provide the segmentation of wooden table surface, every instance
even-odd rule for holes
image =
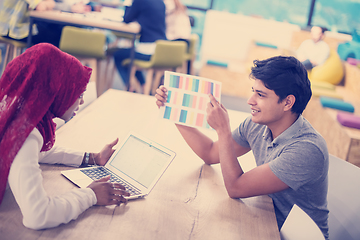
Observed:
[[[127,205],[105,207],[93,206],[80,215],[78,219],[51,229],[37,231],[28,229],[23,226],[21,213],[10,190],[6,191],[3,202],[0,206],[0,239],[115,239],[162,239],[257,239],[280,239],[273,207],[272,200],[267,196],[262,196],[243,199],[231,199],[227,194],[223,181],[219,165],[210,166],[203,164],[202,160],[195,155],[183,139],[172,122],[158,118],[158,110],[153,97],[116,90],[109,90],[92,103],[69,122],[57,130],[56,144],[84,151],[99,151],[106,144],[119,137],[120,139],[132,130],[161,144],[176,152],[176,157],[152,191],[145,198],[129,201]],[[42,164],[41,168],[43,172],[45,190],[53,197],[77,187],[61,175],[59,171],[71,168],[60,165],[48,165]],[[232,128],[236,127],[248,114],[229,110]],[[252,168],[254,163],[252,153],[248,154],[238,159],[245,170]],[[206,134],[215,140],[217,134],[211,130],[202,130]]]
[[[52,10],[53,11],[30,11],[30,17],[33,19],[43,20],[54,21],[58,23],[63,23],[69,25],[74,24],[74,25],[91,27],[111,30],[114,31],[130,33],[137,34],[140,30],[140,25],[136,22],[127,23],[102,19],[95,16],[100,16],[95,12],[88,14],[83,14],[64,12]]]

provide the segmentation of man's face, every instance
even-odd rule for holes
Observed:
[[[279,102],[279,98],[273,90],[266,88],[262,81],[256,79],[252,88],[253,92],[252,96],[249,98],[247,103],[251,106],[252,121],[259,124],[265,125],[269,127],[274,126],[279,123],[279,120],[283,117],[284,113],[284,109],[285,101]]]
[[[311,36],[313,41],[316,43],[322,39],[323,37],[322,29],[320,27],[314,26],[313,28],[312,26],[311,32]]]

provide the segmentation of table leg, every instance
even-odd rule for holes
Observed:
[[[133,65],[135,54],[135,46],[136,34],[133,34],[132,42],[132,46],[130,54],[130,61],[128,71],[129,72],[128,77],[129,75],[127,90],[129,90],[130,86],[131,73],[131,69]]]
[[[32,39],[32,32],[34,21],[32,17],[30,17],[29,30],[29,32],[27,40],[27,48],[31,47]]]

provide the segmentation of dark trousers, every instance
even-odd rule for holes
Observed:
[[[310,70],[314,67],[310,61],[311,60],[306,59],[308,60],[306,60],[301,63],[305,66],[306,70]]]
[[[114,53],[114,58],[115,64],[120,75],[125,85],[128,86],[129,82],[129,70],[128,66],[123,66],[121,62],[125,59],[130,58],[131,49],[127,48],[125,49],[120,49]],[[149,61],[151,57],[151,55],[147,55],[136,52],[135,53],[135,59]],[[136,71],[135,75],[138,80],[141,84],[145,84],[145,79],[141,71]]]
[[[36,25],[39,33],[38,34],[33,36],[32,39],[32,43],[35,44],[39,43],[44,42],[50,43],[57,47],[59,47],[60,40],[63,27],[65,26],[57,24],[42,22],[36,22]]]
[[[43,22],[36,22],[36,25],[38,30],[38,34],[32,36],[32,43],[30,44],[34,45],[39,43],[44,42],[50,43],[57,47],[59,47],[60,39],[63,26],[63,25],[56,24]],[[20,39],[15,39],[13,40],[21,41],[25,43],[27,42],[27,36],[26,38]],[[6,38],[13,39],[7,35]]]

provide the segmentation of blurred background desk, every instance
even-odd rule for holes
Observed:
[[[77,220],[55,228],[41,231],[29,230],[22,225],[22,216],[10,190],[6,191],[3,202],[0,206],[0,227],[1,239],[115,239],[162,239],[230,239],[263,240],[280,239],[273,207],[272,200],[267,196],[262,196],[243,199],[231,199],[225,189],[219,165],[210,166],[203,164],[202,160],[197,157],[183,139],[173,122],[158,119],[158,110],[156,106],[154,97],[116,90],[108,90],[70,121],[57,130],[56,144],[67,147],[84,151],[99,151],[106,144],[118,137],[122,139],[130,129],[163,145],[176,152],[176,156],[172,163],[149,195],[143,199],[139,199],[128,202],[127,206],[113,207],[104,207],[96,206],[92,207],[79,216]],[[64,166],[41,165],[44,179],[44,186],[49,195],[57,195],[77,187],[60,175],[60,171],[69,168]],[[236,127],[249,114],[229,110],[232,128]],[[241,163],[245,169],[251,168],[253,163],[252,153],[240,158]],[[204,130],[209,137],[216,138],[216,132],[209,130]]]
[[[74,13],[55,11],[30,11],[30,18],[29,33],[27,41],[27,46],[30,47],[32,42],[33,30],[33,24],[40,21],[58,24],[63,25],[81,27],[89,27],[101,29],[109,30],[120,33],[124,33],[129,36],[131,36],[131,51],[129,67],[129,72],[133,63],[135,50],[135,42],[137,34],[139,34],[140,30],[140,25],[136,22],[132,22],[128,24],[122,22],[122,16],[115,16],[112,14],[104,12],[91,12],[84,14]]]
[[[113,21],[101,18],[100,14],[96,12],[91,12],[87,14],[70,13],[66,12],[54,11],[30,11],[30,22],[28,42],[28,46],[31,46],[32,28],[33,23],[34,25],[34,21],[42,21],[55,23],[59,24],[75,26],[80,27],[92,27],[96,28],[109,30],[117,32],[132,34],[134,35],[133,41],[135,41],[137,35],[140,31],[140,26],[137,22],[133,22],[128,24],[118,21]]]

